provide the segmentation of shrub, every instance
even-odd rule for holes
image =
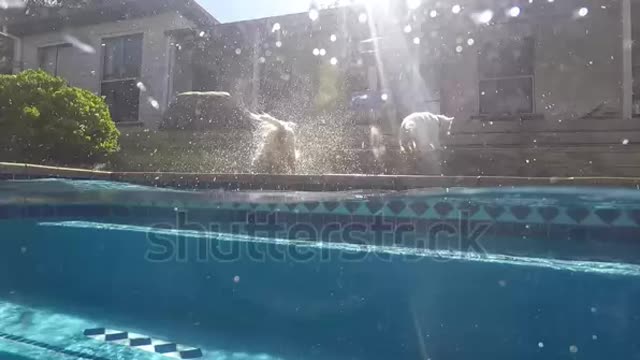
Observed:
[[[60,165],[84,165],[96,162],[119,150],[118,141],[119,133],[114,124],[104,99],[86,90],[68,86],[64,80],[58,77],[54,77],[43,71],[28,70],[16,75],[0,75],[0,161],[15,161],[35,163],[52,163]]]

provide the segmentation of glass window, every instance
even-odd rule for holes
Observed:
[[[533,39],[529,37],[490,42],[486,42],[479,53],[478,62],[480,80],[479,84],[480,96],[480,114],[528,114],[533,113]]]
[[[140,73],[142,56],[142,34],[105,39],[103,40],[104,56],[104,66],[103,79],[106,80],[130,78],[134,78],[139,77]]]

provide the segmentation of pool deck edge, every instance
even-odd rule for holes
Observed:
[[[116,172],[38,165],[33,164],[0,162],[0,178],[5,179],[67,178],[74,179],[117,181],[144,185],[164,187],[245,190],[331,191],[352,190],[405,190],[427,188],[470,187],[550,186],[611,187],[640,188],[640,178],[632,177],[510,177],[488,176],[437,176],[415,175],[365,175],[343,174],[307,175],[239,174],[156,172]]]

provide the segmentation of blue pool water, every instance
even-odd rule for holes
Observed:
[[[136,337],[200,350],[203,359],[603,359],[640,359],[640,307],[639,196],[637,191],[581,189],[438,190],[403,193],[246,193],[173,191],[102,182],[43,180],[0,182],[0,359],[163,359],[180,356],[175,352],[159,353],[128,344],[128,340],[109,341],[86,335],[85,330],[105,328]]]

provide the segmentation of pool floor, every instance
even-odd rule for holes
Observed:
[[[141,327],[140,320],[117,318],[98,314],[98,309],[82,309],[83,315],[67,313],[65,308],[31,306],[24,305],[10,301],[0,300],[0,360],[55,359],[79,359],[102,360],[122,359],[139,360],[156,360],[181,357],[174,355],[166,355],[154,353],[127,346],[118,341],[108,342],[93,339],[83,334],[85,330],[104,327],[124,330],[168,341],[171,340],[161,334],[173,334],[178,329],[164,331],[160,328],[163,324],[145,324]],[[198,344],[188,344],[200,348],[204,355],[198,359],[221,360],[225,359],[244,360],[277,360],[282,358],[263,353],[252,353],[241,350],[222,349],[210,332],[206,334],[191,330],[187,337],[192,337]],[[181,329],[181,338],[185,337],[185,332]],[[89,312],[95,312],[95,316],[91,316]],[[19,295],[11,294],[15,298]]]

